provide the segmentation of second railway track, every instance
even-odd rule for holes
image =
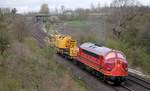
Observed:
[[[133,84],[137,85],[136,91],[137,90],[138,91],[139,86],[141,90],[142,87],[144,89],[141,91],[150,91],[150,82],[146,80],[145,79],[135,75],[132,75],[131,72],[127,78],[127,82],[131,82]]]

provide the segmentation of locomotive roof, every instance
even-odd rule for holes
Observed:
[[[79,47],[85,50],[89,51],[98,55],[100,55],[105,56],[108,52],[112,51],[112,49],[99,45],[91,43],[85,43],[83,44]]]

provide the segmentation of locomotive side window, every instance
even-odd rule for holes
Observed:
[[[113,52],[109,53],[108,55],[106,55],[105,59],[107,60],[113,58],[117,57],[115,56],[117,55]]]
[[[84,53],[92,56],[96,58],[99,58],[99,55],[93,53],[86,50],[83,50]]]

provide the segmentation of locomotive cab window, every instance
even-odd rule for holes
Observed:
[[[113,58],[117,57],[115,56],[117,55],[113,52],[112,52],[108,54],[107,54],[105,58],[107,60]]]
[[[124,55],[120,53],[117,53],[117,57],[122,59],[126,59]]]

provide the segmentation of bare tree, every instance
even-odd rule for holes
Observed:
[[[136,9],[137,9],[136,7],[137,3],[139,6],[139,3],[137,1],[133,0],[115,0],[111,3],[111,7],[113,8],[111,19],[113,19],[110,21],[114,22],[113,34],[119,38],[122,32],[122,30],[126,29],[125,28],[125,26],[127,22],[132,20],[137,14]]]
[[[48,4],[42,4],[41,6],[40,13],[49,14],[49,9]]]
[[[65,6],[63,5],[61,5],[61,11],[63,15],[65,11]]]
[[[16,40],[20,41],[18,42],[23,42],[25,37],[28,36],[29,33],[28,28],[30,26],[27,26],[26,18],[24,16],[20,15],[18,16],[16,16],[13,22],[13,24],[12,29],[13,29]]]
[[[140,4],[137,0],[114,0],[111,4],[111,6],[116,7],[125,7],[132,6],[136,6]]]
[[[55,8],[55,14],[58,15],[59,13],[57,8]]]
[[[95,7],[93,3],[91,3],[91,11],[94,12],[95,11]]]
[[[97,7],[97,12],[100,12],[101,6],[100,2],[98,2]]]
[[[88,15],[89,11],[88,9],[77,8],[75,11],[75,12],[77,15],[78,19],[82,20],[80,19],[86,19]]]
[[[17,12],[17,9],[15,8],[14,9],[13,8],[11,12],[14,16]]]

